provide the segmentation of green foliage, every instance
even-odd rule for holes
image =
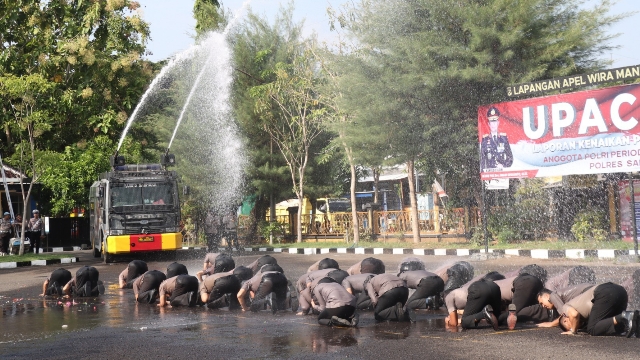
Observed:
[[[209,31],[219,29],[224,20],[224,15],[217,0],[196,0],[194,4],[193,13],[196,23],[196,27],[195,27],[198,37]]]
[[[530,239],[544,239],[551,225],[548,201],[548,196],[544,187],[544,181],[541,179],[524,179],[518,182],[512,181],[511,185],[516,187],[513,199],[508,199],[508,201],[500,206],[492,209],[488,218],[488,228],[493,237],[501,241],[509,241]]]
[[[581,242],[592,241],[600,242],[608,239],[606,230],[607,224],[604,210],[593,208],[586,208],[577,214],[574,219],[574,223],[571,228],[571,231],[577,241]]]
[[[607,15],[611,2],[603,0],[590,9],[580,6],[581,0],[536,0],[516,1],[491,0],[485,1],[465,0],[453,2],[437,0],[394,1],[365,0],[347,4],[341,9],[331,9],[333,29],[346,32],[340,48],[348,47],[341,86],[345,95],[344,101],[355,120],[353,126],[348,128],[354,140],[354,152],[362,154],[373,152],[396,159],[416,157],[424,174],[435,174],[436,170],[447,173],[447,186],[455,204],[474,197],[479,204],[480,184],[478,173],[477,107],[482,104],[507,101],[504,85],[570,75],[603,68],[608,62],[599,59],[602,52],[610,48],[606,27],[624,17]]]
[[[0,9],[0,122],[3,129],[0,151],[7,155],[7,161],[36,179],[42,174],[43,196],[51,196],[51,211],[56,215],[68,211],[71,205],[84,204],[87,200],[86,188],[108,162],[108,155],[116,150],[111,140],[118,137],[130,112],[153,74],[153,65],[141,59],[149,33],[148,25],[136,13],[140,3],[125,0],[95,1],[18,1],[4,2]],[[154,142],[153,136],[136,128],[137,143],[129,143],[124,150],[131,150],[131,157],[138,157],[144,153],[144,145]],[[31,153],[36,156],[35,162],[31,160]]]
[[[286,233],[287,224],[275,221],[275,222],[260,221],[259,226],[259,232],[261,236],[268,241],[272,235],[274,239],[278,244],[282,242]]]

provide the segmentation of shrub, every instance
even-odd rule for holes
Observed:
[[[592,241],[603,241],[607,240],[606,221],[604,210],[592,208],[588,208],[579,212],[574,219],[574,223],[571,228],[571,231],[577,241],[582,242],[591,240]]]

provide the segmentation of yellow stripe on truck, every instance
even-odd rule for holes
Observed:
[[[170,250],[181,249],[182,247],[182,234],[180,233],[163,233],[162,235],[161,233],[162,239],[162,250]]]
[[[130,235],[123,235],[121,236],[107,236],[107,252],[111,254],[122,253],[127,253],[131,251],[130,244]]]

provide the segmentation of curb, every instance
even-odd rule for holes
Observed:
[[[17,262],[6,262],[0,263],[0,269],[4,269],[21,267],[34,266],[43,266],[57,264],[65,264],[79,262],[79,257],[69,257],[71,258],[66,258],[43,260],[36,260]]]
[[[336,254],[367,254],[420,255],[447,256],[469,256],[475,254],[481,254],[485,253],[485,249],[433,249],[379,248],[284,248],[262,247],[256,248],[248,247],[243,249],[246,252],[267,252],[297,254],[309,255],[338,253]],[[596,250],[578,249],[557,250],[537,249],[526,250],[518,249],[489,249],[488,253],[512,256],[527,257],[535,259],[582,259],[586,258],[613,259],[626,256],[635,256],[635,250],[625,250],[603,249]]]
[[[83,250],[82,249],[82,248],[78,246],[73,246],[71,247],[53,247],[41,248],[41,249],[40,253],[55,252],[77,251]]]

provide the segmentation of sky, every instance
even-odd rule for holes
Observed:
[[[143,18],[150,24],[151,40],[147,46],[152,53],[148,58],[153,61],[160,61],[189,47],[193,42],[195,22],[192,16],[193,0],[138,0],[141,5]],[[637,12],[611,27],[608,32],[613,34],[620,33],[619,37],[613,40],[611,44],[621,46],[617,49],[602,54],[602,58],[613,60],[613,68],[640,64],[640,46],[638,46],[638,25],[640,21],[640,0],[618,0],[611,10],[613,14],[629,12]],[[317,33],[319,41],[334,42],[336,38],[336,33],[330,31],[326,9],[330,5],[336,9],[350,0],[295,0],[294,20],[298,21],[305,20],[305,34]],[[289,0],[250,0],[249,5],[253,11],[271,18],[277,13],[280,4],[287,4]],[[238,10],[246,0],[221,0],[222,5],[233,12]],[[596,0],[587,0],[586,5],[596,3]]]

